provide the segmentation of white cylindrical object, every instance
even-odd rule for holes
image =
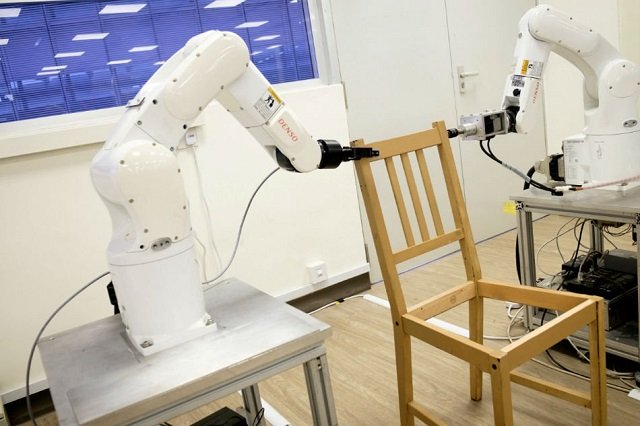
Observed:
[[[109,259],[112,278],[118,299],[121,315],[128,337],[136,349],[145,355],[153,353],[191,339],[215,329],[210,317],[205,310],[204,298],[197,267],[192,238],[188,238],[159,251],[167,253],[165,257],[150,262],[138,263],[139,257],[133,254],[129,257],[121,256]]]

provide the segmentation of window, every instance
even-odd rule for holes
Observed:
[[[81,1],[4,3],[0,5],[0,123],[120,106],[130,100],[153,73],[192,36],[208,30],[233,31],[242,37],[249,47],[252,60],[272,84],[317,78],[318,73],[307,0],[151,0]]]

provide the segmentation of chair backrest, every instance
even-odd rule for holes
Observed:
[[[433,122],[433,128],[422,132],[367,144],[360,140],[352,142],[353,147],[370,147],[379,151],[380,156],[356,161],[355,165],[384,281],[394,317],[407,313],[407,308],[398,275],[397,264],[458,241],[462,251],[467,279],[473,282],[481,278],[481,272],[452,151],[444,122]],[[397,208],[394,212],[398,215],[402,228],[406,245],[394,251],[388,233],[384,213],[377,190],[383,183],[379,173],[374,174],[372,163],[384,160],[389,181]],[[453,229],[446,230],[438,203],[426,155],[427,150],[436,150],[441,167],[436,171],[443,174],[450,207],[450,215],[453,219]],[[396,164],[402,164],[404,183],[399,177]],[[408,207],[404,200],[403,190],[408,193],[412,204]],[[413,222],[419,230],[418,238],[414,235]],[[428,217],[432,223],[434,232],[429,232]],[[410,220],[410,214],[414,215],[415,221]],[[420,188],[417,182],[423,183]]]

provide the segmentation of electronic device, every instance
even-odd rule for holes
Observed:
[[[204,418],[199,420],[191,425],[193,426],[248,426],[246,419],[241,415],[231,409],[227,407],[223,407],[223,408]]]
[[[603,255],[590,253],[590,254],[578,256],[575,260],[569,260],[563,264],[562,269],[564,274],[562,286],[566,290],[578,293],[600,296],[604,299],[606,308],[605,329],[609,331],[629,321],[637,321],[638,315],[638,286],[635,260],[636,256],[633,252],[622,250],[613,250]]]
[[[506,111],[485,111],[480,113],[461,116],[459,129],[462,140],[487,140],[502,134],[507,134],[508,130],[508,119]]]

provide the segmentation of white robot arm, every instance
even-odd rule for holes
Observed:
[[[91,169],[92,182],[111,215],[113,231],[107,254],[119,308],[130,342],[140,352],[147,355],[175,345],[215,329],[215,322],[205,310],[200,277],[197,268],[188,202],[175,150],[187,131],[206,106],[216,99],[270,152],[281,168],[299,172],[307,172],[320,168],[335,168],[344,161],[376,155],[375,151],[340,146],[336,141],[314,140],[257,68],[251,63],[249,51],[241,38],[234,33],[210,31],[194,37],[156,72],[127,106],[125,114],[94,160]]]
[[[576,22],[573,18],[547,5],[539,5],[525,13],[519,23],[518,38],[515,49],[515,71],[507,79],[500,111],[492,112],[495,126],[483,126],[489,113],[462,117],[460,130],[466,139],[484,139],[509,132],[526,133],[536,125],[541,108],[543,71],[551,51],[555,52],[577,67],[584,76],[584,110],[585,122],[584,135],[575,136],[563,143],[565,173],[565,182],[574,185],[613,181],[637,175],[640,171],[640,130],[637,107],[640,94],[640,67],[622,56],[618,50],[599,34],[593,30]]]

